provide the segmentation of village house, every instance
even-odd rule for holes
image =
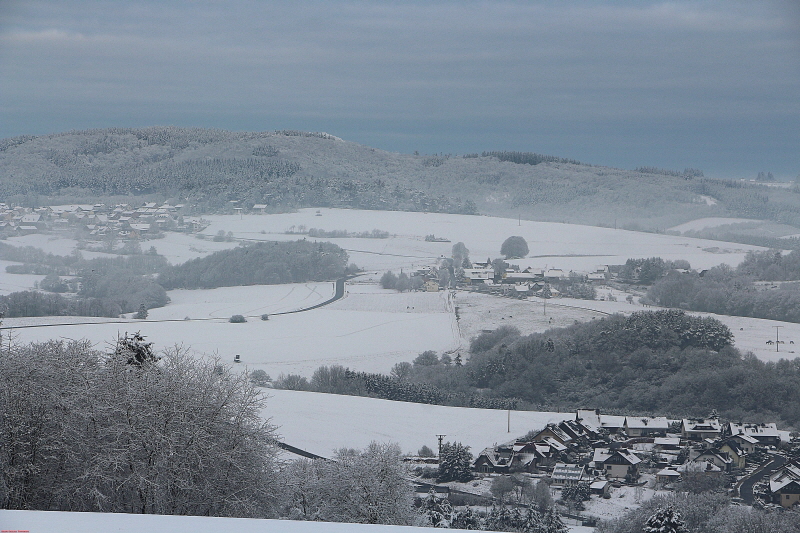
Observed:
[[[608,448],[597,448],[594,450],[593,463],[595,469],[603,471],[608,478],[623,479],[627,478],[634,479],[638,478],[638,465],[641,461],[641,459],[628,450],[624,449],[609,450]]]
[[[580,422],[585,427],[590,428],[597,433],[601,430],[605,430],[609,433],[615,433],[624,427],[626,416],[609,415],[601,414],[600,409],[578,409],[576,412],[576,421]]]
[[[626,434],[630,437],[657,436],[664,437],[669,429],[670,424],[666,417],[625,417],[624,428]]]
[[[732,461],[731,467],[737,469],[744,469],[746,465],[746,458],[747,454],[738,444],[734,439],[725,439],[717,448],[718,450],[729,457]]]
[[[785,508],[790,508],[800,502],[800,465],[794,462],[786,465],[769,476],[769,489],[772,496],[772,502],[780,505]]]
[[[680,478],[680,473],[673,468],[665,468],[656,473],[656,483],[660,485],[668,485],[677,482]]]
[[[721,435],[722,431],[720,423],[718,418],[708,418],[704,419],[683,419],[681,422],[681,436],[685,439],[695,441],[701,441],[707,438],[716,439]]]
[[[749,435],[741,433],[743,434],[734,434],[726,440],[730,441],[734,441],[745,454],[749,454],[754,452],[756,447],[759,443],[758,439]]]
[[[594,481],[590,485],[590,490],[592,494],[604,497],[610,493],[611,484],[606,480],[599,479]]]
[[[551,443],[541,442],[526,442],[518,441],[486,448],[477,457],[473,462],[472,469],[477,472],[484,473],[534,472],[541,468],[549,468],[555,464],[561,452],[568,449],[550,436]]]
[[[769,445],[777,446],[781,441],[780,433],[775,423],[755,424],[729,423],[726,428],[726,433],[730,435],[746,435],[754,438],[762,445],[768,446]]]
[[[718,450],[706,450],[690,461],[697,464],[709,463],[714,465],[724,472],[730,472],[733,465],[733,460],[725,453]]]
[[[566,446],[572,443],[574,439],[570,435],[557,425],[553,423],[548,424],[538,433],[531,439],[534,442],[548,442],[548,439],[553,439],[563,445]]]

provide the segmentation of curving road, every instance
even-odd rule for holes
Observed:
[[[786,462],[786,458],[780,455],[774,455],[771,461],[770,461],[750,475],[742,480],[739,485],[739,495],[746,504],[752,505],[754,501],[753,486],[767,476],[784,466]]]

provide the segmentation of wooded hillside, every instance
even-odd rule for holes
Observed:
[[[305,207],[337,207],[487,214],[654,230],[709,215],[763,218],[800,226],[800,188],[773,188],[744,182],[703,178],[700,170],[669,171],[647,167],[625,170],[583,164],[568,158],[525,152],[490,151],[462,156],[396,154],[349,142],[327,134],[287,131],[249,133],[193,128],[156,127],[139,129],[119,128],[0,139],[0,200],[32,204],[54,203],[51,197],[76,200],[123,195],[148,195],[196,206],[198,210],[221,211],[231,199],[248,208],[255,204],[266,204],[271,211]],[[708,197],[717,204],[707,205]]]

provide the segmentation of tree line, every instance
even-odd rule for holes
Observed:
[[[335,244],[324,242],[317,243],[305,240],[287,242],[271,242],[250,244],[227,250],[219,251],[205,257],[192,259],[179,265],[164,267],[158,278],[158,282],[167,289],[185,288],[190,289],[245,285],[266,284],[297,283],[335,279],[344,276],[348,267],[348,254]]]
[[[0,260],[24,261],[22,265],[9,265],[7,272],[47,274],[38,287],[49,292],[21,291],[0,297],[0,309],[9,317],[34,316],[92,316],[117,317],[121,314],[161,307],[170,302],[165,289],[182,288],[205,288],[257,284],[297,283],[336,279],[355,269],[355,265],[347,265],[347,253],[335,244],[302,241],[259,243],[222,251],[173,267],[152,248],[149,252],[111,258],[102,257],[86,260],[77,252],[68,256],[52,255],[32,247],[15,248],[0,242]]]
[[[340,365],[320,366],[314,372],[310,381],[303,377],[295,374],[281,375],[272,384],[277,388],[368,397],[417,403],[491,409],[516,409],[520,401],[515,398],[495,398],[486,396],[477,391],[457,390],[449,390],[434,383],[428,383],[414,379],[412,365],[408,363],[399,363],[390,375],[354,371]]]
[[[647,292],[646,300],[661,306],[708,312],[726,315],[760,318],[791,322],[800,322],[800,283],[794,283],[800,279],[800,251],[794,251],[784,255],[779,250],[749,252],[743,262],[734,269],[725,264],[700,272],[671,272],[654,283]],[[757,281],[777,283],[773,286],[765,287],[756,285]]]

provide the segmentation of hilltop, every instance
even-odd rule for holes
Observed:
[[[31,204],[49,203],[51,197],[74,199],[133,195],[177,199],[196,205],[201,212],[223,212],[231,199],[247,209],[260,203],[273,212],[305,207],[337,207],[497,215],[530,219],[656,230],[704,217],[735,217],[767,219],[800,227],[800,188],[780,188],[730,180],[705,179],[696,169],[678,172],[655,169],[624,170],[581,163],[570,159],[520,152],[488,152],[459,156],[392,153],[340,139],[330,134],[291,131],[241,132],[194,128],[153,127],[139,129],[117,128],[11,138],[0,141],[0,200]]]

